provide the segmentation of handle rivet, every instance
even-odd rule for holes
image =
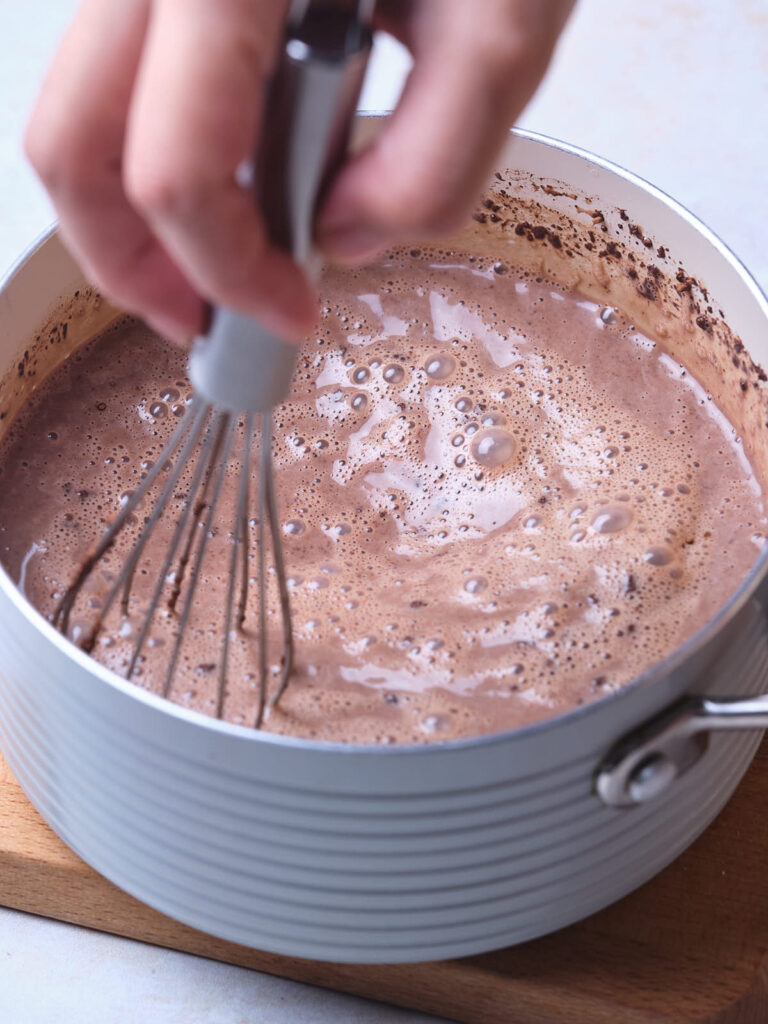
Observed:
[[[652,753],[643,759],[633,771],[627,782],[627,792],[634,803],[644,803],[657,797],[673,782],[677,775],[677,769],[674,763],[665,755],[661,753]]]

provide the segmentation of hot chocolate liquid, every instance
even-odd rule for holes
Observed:
[[[700,628],[739,584],[755,561],[767,527],[762,491],[730,423],[689,373],[620,314],[523,270],[465,254],[401,253],[362,271],[327,271],[321,285],[325,301],[318,332],[301,346],[291,399],[275,413],[274,455],[297,646],[297,671],[279,708],[270,712],[264,726],[270,731],[349,742],[400,743],[433,741],[508,729],[566,711],[626,684]],[[49,615],[83,557],[166,442],[189,394],[184,355],[138,324],[112,329],[75,354],[39,387],[0,448],[0,557],[38,610]],[[182,705],[213,713],[238,464],[233,459],[171,696]],[[182,486],[142,557],[127,620],[111,612],[92,655],[119,672],[124,670],[185,491]],[[234,641],[224,716],[232,722],[252,724],[256,705],[255,584],[243,634]],[[71,623],[75,638],[85,630],[150,508],[149,501],[85,590]],[[156,617],[134,681],[159,692],[178,618],[165,608]],[[271,592],[269,645],[273,687],[280,650],[276,594]]]

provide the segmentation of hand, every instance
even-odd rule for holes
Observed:
[[[374,144],[340,171],[318,223],[319,241],[329,258],[358,262],[393,244],[448,234],[466,220],[511,127],[543,78],[558,37],[576,0],[401,0],[379,5],[378,25],[403,42],[413,55],[415,61],[396,111]]]
[[[269,246],[260,214],[234,175],[238,166],[252,155],[266,87],[282,33],[288,2],[281,0],[84,0],[47,76],[25,136],[27,155],[49,191],[59,216],[64,239],[90,279],[119,305],[142,316],[164,335],[184,343],[203,329],[208,303],[225,305],[257,318],[288,338],[309,330],[316,316],[315,298],[301,271],[288,256]],[[376,23],[402,40],[413,52],[415,63],[398,108],[374,144],[342,168],[319,215],[317,239],[330,259],[361,261],[388,245],[447,232],[465,217],[509,128],[542,77],[573,0],[381,0]]]

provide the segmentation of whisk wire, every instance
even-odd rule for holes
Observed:
[[[184,600],[161,692],[167,698],[176,672],[206,552],[233,447],[237,417],[194,397],[163,451],[110,524],[57,606],[52,620],[62,633],[67,631],[73,607],[85,583],[101,558],[108,552],[162,472],[169,472],[123,565],[113,582],[81,647],[90,653],[106,618],[122,590],[120,609],[125,617],[128,613],[133,582],[141,556],[173,497],[197,447],[200,451],[139,631],[134,642],[125,675],[128,680],[134,675],[167,584],[173,585],[166,607],[172,615],[183,592]],[[293,667],[294,654],[290,604],[277,509],[272,454],[272,420],[270,412],[262,413],[258,463],[258,493],[256,515],[256,538],[258,609],[258,692],[255,726],[261,727],[267,707],[268,658],[267,635],[267,545],[271,540],[282,623],[283,653],[279,683],[271,707],[276,704],[286,689]],[[225,706],[233,629],[243,629],[250,578],[251,524],[249,513],[255,418],[251,412],[244,417],[242,452],[235,505],[233,543],[229,564],[215,711],[221,718]]]
[[[246,575],[246,586],[248,566],[246,538],[243,528],[247,523],[248,491],[248,482],[250,471],[250,458],[253,417],[249,414],[245,417],[243,445],[237,499],[234,520],[233,541],[228,578],[218,684],[216,714],[218,718],[222,717],[226,695],[226,688],[235,591],[238,566],[238,549],[245,551],[245,562],[240,566]]]
[[[134,671],[150,629],[180,543],[192,511],[197,503],[196,496],[204,474],[210,476],[211,450],[215,448],[216,431],[213,423],[209,423],[203,441],[201,454],[197,463],[159,574],[146,612],[144,621],[134,646],[126,675],[130,679]],[[201,420],[210,412],[210,406],[205,406]],[[198,440],[205,422],[201,422],[197,434]]]
[[[210,464],[219,459],[211,499],[208,505],[204,520],[198,529],[200,535],[176,636],[163,687],[163,696],[168,697],[178,660],[201,572],[204,557],[213,522],[214,517],[226,473],[234,429],[235,421],[231,414],[225,412],[215,414],[214,419],[216,434],[213,446],[214,454]],[[195,515],[192,525],[193,530],[198,520]]]
[[[110,550],[123,527],[154,483],[190,428],[191,420],[189,412],[175,428],[161,456],[150,469],[144,479],[124,504],[113,521],[109,525],[93,550],[82,564],[75,579],[65,592],[53,613],[52,624],[64,634],[68,632],[70,615],[75,602],[84,584],[98,562]],[[190,411],[196,407],[198,399],[193,398]]]
[[[224,438],[224,432],[220,417],[216,415],[210,420],[207,441],[210,439],[201,455],[203,474],[201,491],[196,494],[200,481],[199,477],[195,488],[190,489],[190,506],[193,510],[184,546],[176,569],[174,573],[172,589],[168,601],[168,611],[175,613],[177,601],[180,596],[200,519],[206,507],[214,469],[217,463]]]
[[[248,478],[246,480],[246,500],[241,519],[241,570],[240,589],[236,613],[236,626],[240,631],[243,627],[246,615],[249,575],[249,535],[250,535],[248,510],[250,506],[249,492],[250,470],[250,464],[253,428],[252,418],[248,417],[251,424],[248,432],[249,442],[248,452],[249,466]]]
[[[101,618],[107,614],[121,585],[124,591],[121,600],[121,614],[127,617],[132,586],[136,567],[153,529],[164,512],[168,502],[187,464],[189,458],[201,435],[208,407],[201,403],[194,411],[191,430],[186,439],[178,457],[160,494],[156,499],[151,513],[143,529],[136,540],[129,556],[105,602]],[[99,628],[101,622],[97,621],[95,629]],[[164,458],[164,463],[168,465],[168,460]]]
[[[271,459],[271,419],[268,414],[263,414],[259,454],[259,484],[258,507],[257,540],[259,609],[259,661],[258,668],[259,688],[255,727],[260,728],[262,724],[265,710],[266,698],[267,663],[266,622],[267,617],[266,604],[266,593],[267,589],[265,548],[266,542],[266,487]]]
[[[286,689],[293,670],[294,652],[293,631],[289,596],[275,490],[274,470],[270,452],[266,462],[262,487],[271,534],[283,630],[283,658],[279,684],[271,705],[276,706]],[[263,414],[263,443],[268,442],[271,449],[272,425],[271,412]],[[263,592],[260,596],[263,605],[266,598]]]

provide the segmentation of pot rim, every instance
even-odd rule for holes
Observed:
[[[638,688],[653,686],[702,649],[739,613],[768,573],[768,543],[760,553],[747,576],[707,623],[664,658],[614,692],[569,711],[519,728],[453,740],[436,741],[425,744],[399,744],[392,746],[335,742],[282,735],[224,721],[181,706],[146,690],[98,663],[55,629],[52,625],[23,595],[0,564],[0,590],[23,616],[69,661],[125,696],[142,702],[164,715],[244,741],[330,754],[347,753],[390,757],[403,753],[425,755],[525,740],[599,713],[608,705],[628,699]],[[721,238],[683,205],[653,184],[622,166],[579,147],[537,132],[513,128],[509,135],[561,151],[598,167],[645,191],[694,228],[736,272],[753,296],[768,323],[768,297],[746,267]],[[0,295],[23,269],[31,257],[56,234],[59,225],[55,220],[14,260],[0,279]],[[372,111],[361,115],[365,119],[384,117],[388,112]]]

